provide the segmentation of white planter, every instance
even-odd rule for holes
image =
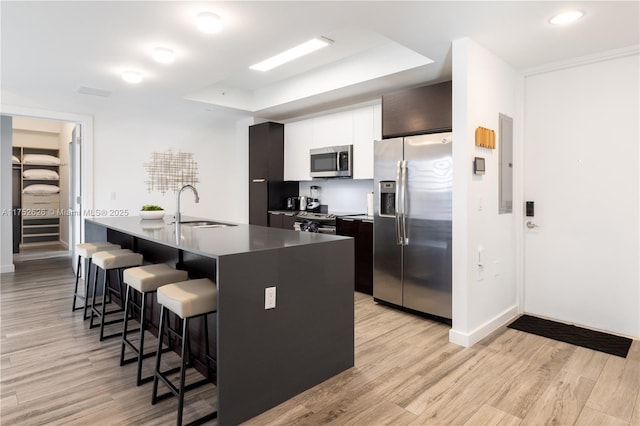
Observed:
[[[165,216],[165,211],[163,210],[150,210],[148,211],[140,211],[140,218],[145,220],[150,219],[161,219]]]

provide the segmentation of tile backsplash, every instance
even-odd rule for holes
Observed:
[[[328,212],[348,212],[365,214],[367,211],[367,194],[373,191],[373,180],[333,179],[318,179],[311,181],[303,181],[299,183],[299,195],[304,196],[310,196],[310,187],[313,185],[320,187],[320,200],[321,204],[328,205]]]

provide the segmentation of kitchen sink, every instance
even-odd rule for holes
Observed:
[[[201,228],[219,228],[223,227],[236,226],[236,225],[217,222],[211,221],[183,221],[179,224],[186,226],[196,227]]]

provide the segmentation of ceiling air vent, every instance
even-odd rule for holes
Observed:
[[[81,86],[77,89],[77,93],[88,95],[98,96],[102,97],[106,97],[110,96],[112,92],[111,91],[94,88]]]

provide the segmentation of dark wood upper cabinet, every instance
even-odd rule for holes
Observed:
[[[272,122],[266,122],[249,127],[249,223],[255,225],[268,226],[268,210],[283,210],[286,206],[286,198],[298,194],[298,182],[284,182],[284,124]]]
[[[284,178],[284,125],[279,123],[271,122],[260,123],[249,127],[249,176],[251,180],[258,179],[264,179],[268,181],[282,181]]]
[[[382,138],[389,138],[447,131],[452,131],[452,81],[445,82],[416,88],[403,90],[383,95],[382,100]]]

